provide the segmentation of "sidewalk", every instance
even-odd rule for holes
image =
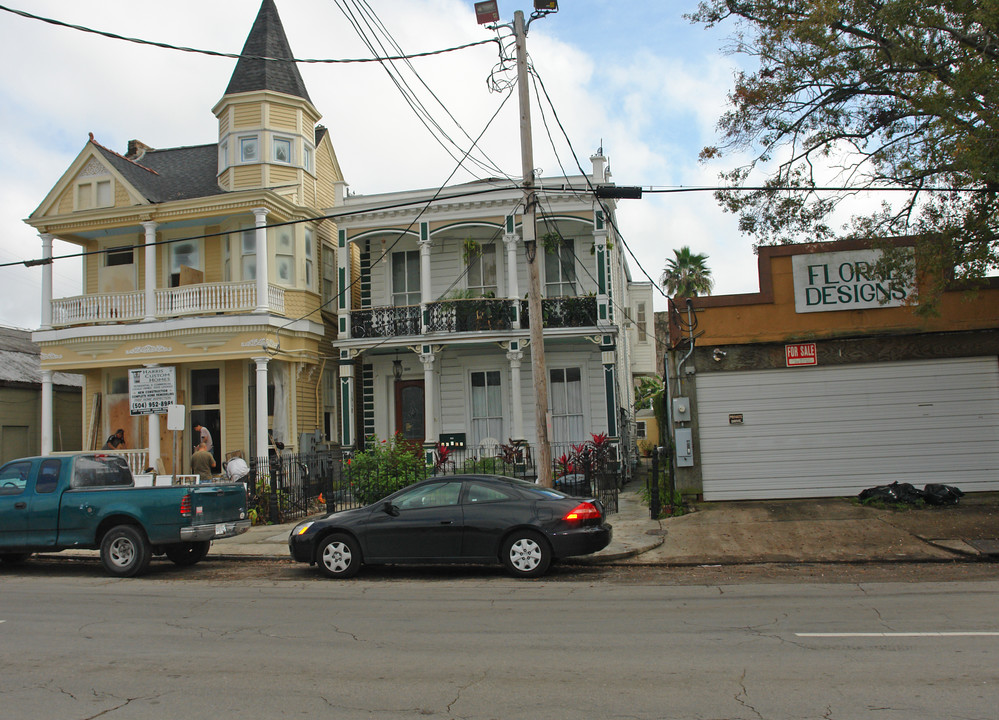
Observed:
[[[999,493],[965,494],[958,505],[894,510],[861,506],[846,498],[698,503],[691,513],[675,518],[654,521],[640,498],[641,485],[635,481],[620,491],[619,512],[608,516],[615,532],[612,543],[599,553],[565,561],[589,564],[685,565],[718,564],[931,561],[999,559]],[[213,557],[248,558],[288,558],[287,538],[295,523],[254,527],[241,536],[215,541],[211,553]]]

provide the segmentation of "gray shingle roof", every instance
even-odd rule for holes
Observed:
[[[218,186],[218,145],[212,144],[156,150],[147,150],[138,160],[130,160],[94,142],[95,146],[113,167],[150,202],[158,203],[224,194],[224,190]]]
[[[0,326],[0,385],[41,385],[41,363],[39,346],[33,342],[29,331],[4,326]],[[54,372],[52,379],[55,386],[83,387],[83,376],[58,372]]]
[[[284,93],[311,101],[296,64],[292,62],[254,59],[244,57],[239,59],[226,91],[225,95],[266,90]],[[241,54],[250,56],[274,58],[294,58],[273,0],[263,0],[260,9]]]

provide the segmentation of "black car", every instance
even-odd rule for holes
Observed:
[[[538,577],[545,573],[554,559],[597,552],[610,544],[612,528],[606,523],[602,505],[594,499],[573,498],[558,490],[515,479],[488,475],[457,475],[429,479],[407,487],[367,507],[333,513],[322,518],[298,524],[289,537],[289,550],[294,561],[316,564],[326,576],[344,578],[355,576],[362,564],[409,563],[501,563],[516,577]]]

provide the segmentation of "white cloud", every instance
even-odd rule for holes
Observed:
[[[115,41],[2,13],[0,24],[0,122],[8,142],[0,174],[0,263],[35,257],[42,251],[36,233],[22,221],[41,201],[93,134],[101,144],[122,153],[132,137],[158,148],[214,142],[217,130],[211,109],[223,94],[236,62]],[[602,141],[618,184],[647,186],[715,184],[717,171],[697,164],[699,147],[709,143],[731,79],[732,63],[720,55],[678,16],[697,4],[692,0],[655,6],[657,21],[644,28],[606,16],[597,29],[586,22],[586,14],[607,12],[599,0],[578,0],[530,29],[530,54],[584,168]],[[372,64],[300,65],[307,88],[329,129],[344,173],[354,192],[368,193],[437,186],[452,172],[455,163],[419,123],[381,67]],[[749,241],[736,233],[734,217],[723,214],[708,193],[646,196],[642,201],[620,201],[619,220],[627,242],[650,275],[657,278],[672,248],[684,245],[709,254],[718,293],[756,290],[755,260]],[[133,0],[37,0],[30,12],[125,35],[189,46],[239,52],[259,6],[258,0],[174,0],[169,3]],[[488,91],[486,80],[498,58],[494,44],[412,61],[415,68],[469,135],[477,137],[503,98]],[[489,38],[491,33],[475,24],[471,0],[383,0],[371,4],[406,52],[434,50]],[[276,0],[292,48],[297,57],[365,57],[369,54],[333,2]],[[0,323],[36,327],[39,321],[40,270],[15,267],[0,270]],[[486,134],[481,146],[504,172],[521,175],[516,97],[512,98]],[[534,110],[535,163],[548,179],[561,174],[538,110]],[[410,72],[407,78],[432,114],[461,146],[470,142]],[[61,261],[55,269],[57,296],[79,292],[79,261]],[[577,172],[562,135],[549,114],[551,132],[566,172]],[[569,27],[579,28],[577,37],[558,33]],[[471,179],[465,172],[451,182]],[[643,273],[632,263],[633,278]]]

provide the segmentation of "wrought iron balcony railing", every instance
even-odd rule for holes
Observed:
[[[428,305],[428,332],[466,332],[510,329],[513,310],[510,300],[495,298],[471,298],[436,302]]]
[[[566,328],[593,327],[597,325],[597,302],[595,296],[576,296],[546,298],[542,299],[542,309],[543,327],[548,328]],[[521,307],[521,326],[529,329],[529,321],[528,302],[524,300]]]
[[[411,335],[417,335],[421,334],[420,306],[383,307],[361,310],[355,310],[351,312],[351,337],[356,338],[387,337],[395,337]]]

